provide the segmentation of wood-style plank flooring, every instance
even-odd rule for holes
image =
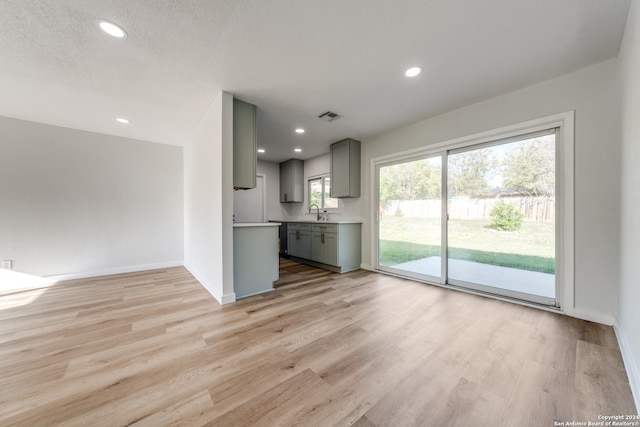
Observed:
[[[612,328],[514,304],[435,287],[372,272],[358,271],[341,275],[283,260],[277,290],[221,307],[183,267],[64,282],[45,289],[22,289],[0,292],[0,426],[129,426],[253,426],[553,426],[555,421],[596,421],[598,415],[636,414],[624,367]]]

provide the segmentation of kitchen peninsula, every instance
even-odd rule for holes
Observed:
[[[266,292],[273,290],[273,282],[279,279],[278,240],[278,227],[282,224],[273,222],[267,223],[235,223],[233,227],[234,259],[234,291],[237,299]]]

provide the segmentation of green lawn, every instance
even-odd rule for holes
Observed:
[[[501,232],[488,228],[489,220],[450,220],[449,225],[449,256],[454,259],[466,260],[547,273],[555,273],[554,223],[525,222],[520,230],[512,232]],[[421,258],[440,255],[440,221],[433,219],[411,218],[385,216],[382,220],[380,230],[380,264],[389,266]]]

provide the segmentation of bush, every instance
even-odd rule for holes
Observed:
[[[513,203],[507,203],[501,198],[493,207],[490,213],[491,222],[490,227],[502,231],[514,231],[520,229],[524,216]]]

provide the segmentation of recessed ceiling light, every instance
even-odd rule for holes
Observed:
[[[420,67],[411,67],[413,68],[409,68],[405,73],[406,76],[409,77],[414,77],[421,73],[421,71],[422,71]]]
[[[305,132],[305,130],[301,128],[297,128],[296,127],[295,132],[301,134]]]
[[[295,148],[294,151],[296,152],[300,152],[303,150],[300,148]]]
[[[116,118],[116,121],[120,122],[118,123],[129,124],[129,120],[128,120],[124,118]]]
[[[258,153],[265,153],[265,149],[260,148],[260,149],[257,150]]]
[[[106,33],[114,37],[119,38],[126,38],[127,34],[123,28],[116,24],[112,22],[104,20],[97,21],[100,28]]]

